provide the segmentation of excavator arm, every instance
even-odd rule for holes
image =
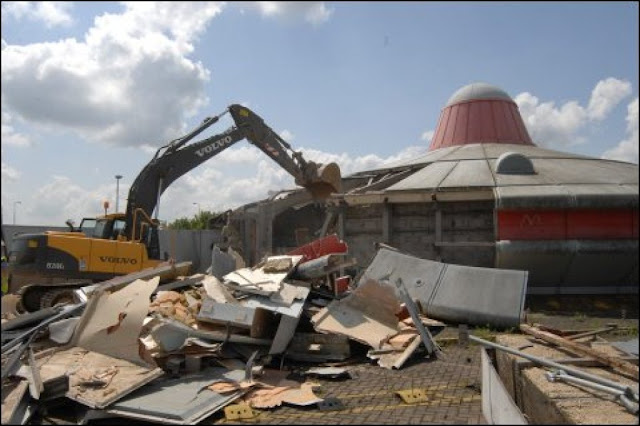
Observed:
[[[158,149],[154,157],[143,169],[135,180],[129,192],[126,214],[125,234],[130,241],[139,238],[140,223],[149,219],[158,204],[160,196],[169,185],[183,175],[242,139],[246,139],[260,149],[294,177],[296,184],[307,188],[316,199],[326,198],[331,192],[340,192],[341,180],[339,167],[334,163],[322,165],[304,159],[301,153],[294,151],[288,143],[281,138],[256,114],[249,109],[240,105],[234,104],[221,114],[207,119],[197,128],[188,134]],[[215,123],[228,111],[236,124],[223,133],[186,145],[190,140]]]

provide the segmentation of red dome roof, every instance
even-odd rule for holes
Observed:
[[[497,87],[482,83],[473,83],[458,90],[449,100],[442,112],[429,149],[430,151],[445,147],[468,144],[485,143],[500,143],[534,145],[528,133],[516,104],[507,93]]]

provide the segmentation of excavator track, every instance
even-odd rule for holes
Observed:
[[[59,287],[55,288],[50,288],[44,291],[40,299],[40,309],[52,307],[58,304],[73,304],[78,302],[77,298],[74,293],[75,287]]]
[[[83,286],[91,284],[91,282],[84,281],[65,286],[57,285],[42,285],[34,284],[21,287],[16,294],[20,297],[17,307],[18,312],[34,312],[46,308],[54,306],[61,303],[77,303],[78,301],[74,291]]]

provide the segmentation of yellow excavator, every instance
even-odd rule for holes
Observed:
[[[307,161],[251,110],[243,106],[235,104],[229,106],[222,114],[205,119],[201,125],[186,135],[159,148],[152,159],[137,176],[130,189],[125,212],[110,214],[96,218],[85,218],[77,228],[68,220],[69,232],[48,231],[37,234],[19,234],[13,238],[9,255],[9,292],[21,295],[22,309],[31,312],[73,299],[75,289],[81,286],[156,266],[169,259],[161,258],[158,234],[158,221],[151,217],[163,191],[178,178],[237,142],[246,139],[275,161],[295,178],[295,183],[309,190],[314,199],[325,199],[332,193],[341,191],[341,173],[336,163],[321,164]],[[215,123],[226,113],[230,113],[236,124],[220,134],[189,144],[190,140]]]

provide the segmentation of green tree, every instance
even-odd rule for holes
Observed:
[[[168,229],[187,229],[191,230],[202,229],[207,229],[208,224],[210,219],[217,216],[221,214],[220,212],[205,211],[201,211],[193,216],[192,218],[185,217],[179,218],[168,224]]]

